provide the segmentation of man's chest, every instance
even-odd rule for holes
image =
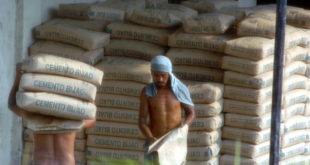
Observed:
[[[180,103],[176,97],[173,93],[173,92],[169,90],[167,91],[158,91],[157,95],[148,99],[149,104],[151,108],[156,108],[156,109],[160,108],[164,108],[164,109],[168,108],[169,109],[173,109],[180,106]]]

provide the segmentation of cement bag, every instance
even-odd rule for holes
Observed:
[[[167,5],[168,4],[168,0],[145,0],[146,9],[147,8],[157,8],[163,5]]]
[[[299,61],[295,61],[297,62],[294,62],[286,66],[285,67],[283,70],[283,78],[287,78],[295,74],[302,75],[306,75],[307,67],[307,65],[303,62]]]
[[[109,136],[105,136],[89,135],[87,138],[87,146],[90,147],[107,148],[119,150],[131,150],[144,151],[144,146],[145,140],[136,139],[128,138],[113,137]]]
[[[270,138],[270,129],[268,129],[260,131],[244,129],[231,127],[223,126],[222,138],[226,139],[235,140],[240,140],[240,141],[252,144],[260,144],[269,140]]]
[[[186,160],[187,152],[187,141],[188,129],[188,125],[184,125],[183,127],[176,128],[170,131],[166,134],[154,142],[150,145],[148,150],[148,154],[155,152],[158,154],[158,160],[160,165],[164,165],[179,164],[177,165],[185,164]]]
[[[214,103],[214,102],[219,100],[223,97],[224,89],[224,85],[219,83],[212,83],[206,82],[204,83],[198,83],[191,85],[187,85],[188,88],[190,92],[192,101],[195,103],[201,104],[204,103],[209,104]]]
[[[33,133],[30,129],[26,128],[25,130],[24,128],[23,135],[23,140],[26,141],[33,141]]]
[[[134,138],[143,139],[145,138],[143,134],[141,132],[138,126],[139,125],[134,124],[122,123],[111,122],[97,121],[95,126],[86,130],[86,133],[90,135],[96,135],[113,136],[129,138]]]
[[[221,113],[220,115],[214,117],[202,118],[196,118],[194,122],[191,125],[189,129],[191,131],[214,131],[220,128],[224,125],[224,117]]]
[[[214,68],[220,68],[221,66],[222,58],[223,54],[217,53],[215,52],[205,51],[194,49],[171,48],[170,48],[166,55],[171,61],[174,65],[187,65],[198,66]]]
[[[303,154],[308,155],[310,154],[310,143],[305,143],[305,153]]]
[[[310,64],[310,48],[307,48],[307,52],[306,61],[304,61],[308,64]]]
[[[297,29],[301,31],[302,34],[303,32],[302,38],[301,36],[302,40],[301,43],[298,45],[305,48],[307,48],[309,49],[310,43],[310,38],[309,40],[310,34],[310,29],[305,29],[299,28]]]
[[[310,116],[310,103],[309,102],[305,104],[305,109],[304,116]]]
[[[265,129],[270,128],[271,124],[271,114],[269,113],[265,114],[261,116],[252,116],[242,115],[230,113],[226,113],[225,116],[225,126],[228,126],[242,128],[247,129],[256,130],[260,131]]]
[[[198,14],[199,13],[195,10],[191,8],[187,7],[183,5],[177,4],[170,4],[172,3],[164,5],[163,5],[158,8],[160,9],[167,10],[174,14],[175,15],[179,17],[184,21],[185,19],[190,18],[194,16],[197,16]]]
[[[23,154],[33,154],[34,152],[34,146],[33,142],[24,142],[23,147]]]
[[[210,146],[198,147],[188,147],[187,161],[188,160],[201,161],[210,160],[218,155],[219,155],[222,144],[221,145],[221,141]]]
[[[239,37],[241,38],[234,39],[227,41],[227,44],[225,49],[225,53],[234,56],[248,59],[253,60],[260,60],[264,58],[273,54],[274,54],[274,39],[270,39],[259,37]]]
[[[39,40],[34,43],[34,44],[30,46],[29,51],[30,51],[30,55],[41,54],[51,54],[53,55],[71,59],[87,63],[88,64],[93,65],[100,61],[103,57],[104,53],[103,48],[99,48],[94,50],[87,51],[79,47],[73,46],[68,44],[60,43],[62,42],[49,41]]]
[[[247,9],[245,8],[228,8],[226,9],[221,10],[215,12],[220,13],[233,16],[235,17],[235,24],[237,24],[244,19],[247,14]]]
[[[107,32],[111,34],[111,38],[114,39],[125,39],[138,40],[160,45],[165,46],[169,45],[168,44],[168,37],[172,32],[171,30],[167,29],[159,29],[148,27],[144,27],[144,26],[126,23],[117,22],[113,22],[107,26]]]
[[[295,145],[296,144],[302,143],[306,141],[306,130],[297,130],[299,131],[294,131],[286,133],[285,134],[281,136],[280,144],[281,148],[283,148]]]
[[[81,129],[81,130],[76,131],[76,139],[86,139],[85,129]]]
[[[288,65],[289,64],[296,61],[301,61],[305,62],[308,54],[309,53],[308,50],[299,46],[298,46],[288,49],[285,50],[284,63],[284,65]]]
[[[221,140],[221,129],[218,129],[218,130],[210,132],[203,132],[199,131],[195,132],[189,132],[187,139],[188,146],[210,146]]]
[[[142,91],[142,90],[145,86],[146,85],[141,83],[130,81],[124,81],[104,80],[104,81],[100,87],[98,87],[98,93],[113,94],[125,95],[130,96],[134,96],[139,97]]]
[[[214,82],[221,83],[223,79],[223,71],[216,69],[206,68],[202,67],[188,66],[174,66],[173,68],[173,72],[175,75],[177,77],[181,79],[188,80],[206,82]]]
[[[22,154],[22,158],[21,162],[22,160],[21,165],[33,165],[34,163],[33,155],[31,154]]]
[[[261,89],[255,89],[238,87],[230,86],[226,85],[224,91],[224,98],[231,99],[235,100],[248,102],[253,103],[261,103],[271,98],[272,94],[272,87],[269,87]]]
[[[299,27],[310,29],[310,25],[309,21],[310,17],[310,11],[299,8],[300,9],[294,9],[296,10],[291,9],[287,11],[287,20],[288,24],[290,24]]]
[[[110,121],[114,122],[129,123],[138,124],[139,113],[140,112],[131,110],[114,108],[102,107],[98,107],[97,112],[97,120]]]
[[[108,44],[110,39],[110,35],[106,33],[87,30],[85,29],[75,27],[70,25],[64,24],[59,24],[56,22],[48,22],[44,24],[36,27],[34,33],[35,38],[40,39],[50,40],[62,42],[70,44],[81,47],[82,48],[88,50],[92,50],[100,48],[107,45]]]
[[[307,64],[307,68],[305,76],[306,75],[309,79],[310,77],[310,64]]]
[[[89,119],[95,119],[96,109],[96,105],[91,103],[82,101],[78,99],[68,97],[55,94],[46,93],[42,92],[18,92],[16,96],[17,103],[18,107],[28,111],[44,115],[53,116],[62,118],[78,120]]]
[[[84,138],[83,140],[79,139],[75,139],[74,146],[74,150],[76,151],[80,151],[81,152],[85,151],[86,147],[86,141]]]
[[[306,107],[304,103],[297,103],[299,104],[295,104],[286,108],[285,109],[285,120],[289,119],[294,116],[300,115],[304,115],[305,111],[305,107]]]
[[[109,23],[108,21],[104,21],[90,20],[84,20],[66,19],[60,19],[59,18],[51,20],[57,22],[59,24],[66,24],[80,28],[81,28],[94,31],[102,32],[104,31],[106,27]]]
[[[27,72],[40,73],[53,74],[58,75],[65,76],[82,80],[89,82],[95,85],[101,85],[102,80],[103,76],[103,72],[100,70],[96,68],[85,63],[69,59],[46,54],[40,54],[32,56],[31,56],[24,60],[22,66],[22,70]]]
[[[71,18],[76,19],[80,19],[84,20],[92,18],[89,11],[91,11],[91,4],[83,3],[78,3],[76,4],[59,4],[59,8],[57,12],[57,15],[60,17]]]
[[[107,149],[99,148],[89,147],[88,146],[86,154],[87,152],[86,158],[89,160],[95,160],[101,162],[99,163],[104,163],[104,161],[106,161],[110,159],[115,160],[131,160],[135,162],[144,162],[144,153],[140,151],[133,151],[123,150]]]
[[[216,1],[210,0],[192,0],[188,1],[182,1],[182,5],[192,8],[196,10],[200,13],[209,13],[217,11],[220,11],[226,9],[232,8],[236,8],[238,7],[238,3],[233,1],[227,0]]]
[[[290,77],[285,80],[284,80],[283,84],[283,88],[282,92],[287,92],[297,89],[306,89],[307,87],[307,81],[308,81],[307,77],[299,75],[294,75]]]
[[[280,161],[280,165],[288,165],[301,164],[305,164],[305,165],[309,163],[309,156],[302,155],[298,155],[293,157]]]
[[[241,157],[240,158],[238,162],[240,162],[240,164],[251,165],[265,165],[269,164],[269,154],[265,154],[265,155],[260,156],[253,159],[249,158]],[[220,159],[220,164],[218,165],[235,165],[236,160],[235,155],[230,155],[224,154],[226,155],[222,155]]]
[[[255,36],[269,38],[273,39],[275,34],[275,21],[271,21],[267,19],[261,18],[251,18],[251,17],[243,20],[238,24],[237,31],[237,35],[240,36]]]
[[[104,76],[104,80],[120,80],[133,81],[147,84],[152,82],[152,78],[150,68],[150,63],[142,60],[133,59],[121,57],[105,57],[103,61],[96,65],[96,69],[97,68],[104,71],[105,75]]]
[[[310,43],[309,38],[309,34],[305,33],[303,30],[290,26],[292,30],[288,31],[286,31],[285,44],[285,48],[289,48],[297,46],[301,46],[308,47]]]
[[[223,108],[223,112],[226,112],[240,114],[254,116],[260,116],[269,112],[271,112],[272,102],[271,98],[259,104],[252,103],[239,101],[228,99],[224,99]]]
[[[86,157],[85,154],[86,156],[85,152],[83,152],[75,151],[74,153],[75,163],[85,164],[86,162]]]
[[[185,165],[219,165],[219,162],[220,156],[218,156],[209,160],[203,161],[187,161]]]
[[[227,42],[231,37],[226,35],[222,35],[194,34],[189,34],[182,31],[184,30],[179,30],[169,36],[169,38],[168,43],[170,47],[187,48],[199,49],[212,51],[217,52],[224,52],[225,47]]]
[[[248,158],[252,158],[252,159],[265,154],[269,153],[270,146],[270,142],[269,141],[256,145],[251,144],[247,143],[243,143],[239,141],[225,140],[222,143],[221,154],[226,154],[235,155],[237,154],[236,151],[239,147],[240,152],[240,156]]]
[[[106,107],[117,108],[121,108],[135,110],[139,110],[140,105],[140,101],[138,97],[127,96],[110,94],[97,94],[96,101],[96,105]]]
[[[303,89],[296,89],[298,90],[294,90],[286,93],[283,97],[282,103],[282,107],[285,108],[298,103],[305,103],[307,100],[307,91]]]
[[[284,127],[284,131],[287,132],[288,132],[296,130],[300,130],[309,128],[309,118],[304,116],[295,116],[291,118],[286,121],[285,120]]]
[[[223,34],[233,25],[235,20],[234,16],[216,13],[204,13],[206,14],[201,14],[197,16],[190,18],[186,19],[183,24],[184,31],[188,33],[208,34]]]
[[[282,148],[281,147],[280,152],[279,156],[281,161],[282,160],[290,158],[295,156],[304,154],[305,147],[305,143],[299,143],[299,144],[284,148]]]
[[[223,58],[222,65],[222,69],[243,73],[255,76],[256,75],[262,74],[273,70],[274,58],[273,56],[270,56],[264,59],[257,61],[250,60],[236,57],[228,56],[224,56]]]
[[[246,74],[235,72],[229,71],[225,71],[224,74],[224,84],[227,85],[237,86],[241,87],[258,89],[265,88],[271,86],[273,82],[273,71],[271,71],[261,74],[254,76]]]
[[[94,101],[96,96],[97,88],[95,85],[79,80],[60,76],[56,76],[40,74],[39,74],[26,73],[22,75],[19,85],[19,90],[29,91],[42,92],[54,93],[73,97],[89,101]]]
[[[122,40],[114,39],[110,41],[109,45],[106,46],[105,51],[105,55],[108,56],[123,56],[140,59],[143,60],[151,61],[152,58],[158,55],[164,55],[166,51],[165,47],[146,42],[134,40]]]
[[[219,100],[213,103],[209,104],[195,104],[195,109],[197,118],[198,117],[206,117],[215,116],[219,115],[222,111],[223,107],[223,100],[221,100],[223,99]]]

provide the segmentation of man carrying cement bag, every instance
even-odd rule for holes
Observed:
[[[151,69],[153,78],[153,82],[145,87],[142,91],[140,98],[140,103],[139,126],[141,131],[147,138],[146,147],[149,147],[149,152],[148,159],[153,163],[164,165],[178,165],[185,164],[185,160],[187,152],[187,134],[189,125],[194,121],[195,117],[194,105],[191,100],[189,91],[185,85],[180,80],[176,78],[172,72],[172,65],[170,60],[164,56],[157,56],[151,60]],[[186,116],[182,125],[182,109],[184,109]],[[150,147],[150,143],[153,143]],[[148,123],[148,118],[150,119]]]
[[[66,130],[62,130],[56,133],[46,132],[44,134],[41,132],[34,132],[33,137],[34,135],[34,164],[39,165],[52,165],[56,164],[63,165],[75,165],[74,154],[74,142],[76,134],[75,129]],[[50,121],[55,121],[56,124],[64,120],[53,117],[45,116],[38,115],[22,109],[17,106],[15,97],[18,90],[19,84],[21,77],[22,73],[21,69],[21,65],[20,63],[16,65],[16,78],[9,97],[8,104],[10,110],[17,115],[27,120],[39,120],[46,123]],[[83,127],[86,128],[94,126],[96,122],[95,120],[83,120],[85,121],[78,122],[66,123],[62,123],[67,128],[70,124],[74,128],[79,128]]]

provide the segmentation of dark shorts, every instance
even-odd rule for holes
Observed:
[[[151,143],[150,144],[150,140],[147,139],[144,145],[144,165],[159,165],[158,156],[157,152],[154,152],[150,154],[146,153],[148,152],[148,149]]]

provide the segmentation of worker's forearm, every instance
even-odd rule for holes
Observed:
[[[84,120],[84,128],[90,128],[95,126],[96,124],[96,120]]]
[[[140,124],[139,126],[141,131],[144,135],[145,136],[147,137],[145,138],[151,139],[155,138],[154,137],[149,127],[145,124]]]
[[[186,124],[190,126],[194,121],[196,117],[194,113],[189,113],[191,114],[186,115],[186,117],[184,121],[184,124]]]

